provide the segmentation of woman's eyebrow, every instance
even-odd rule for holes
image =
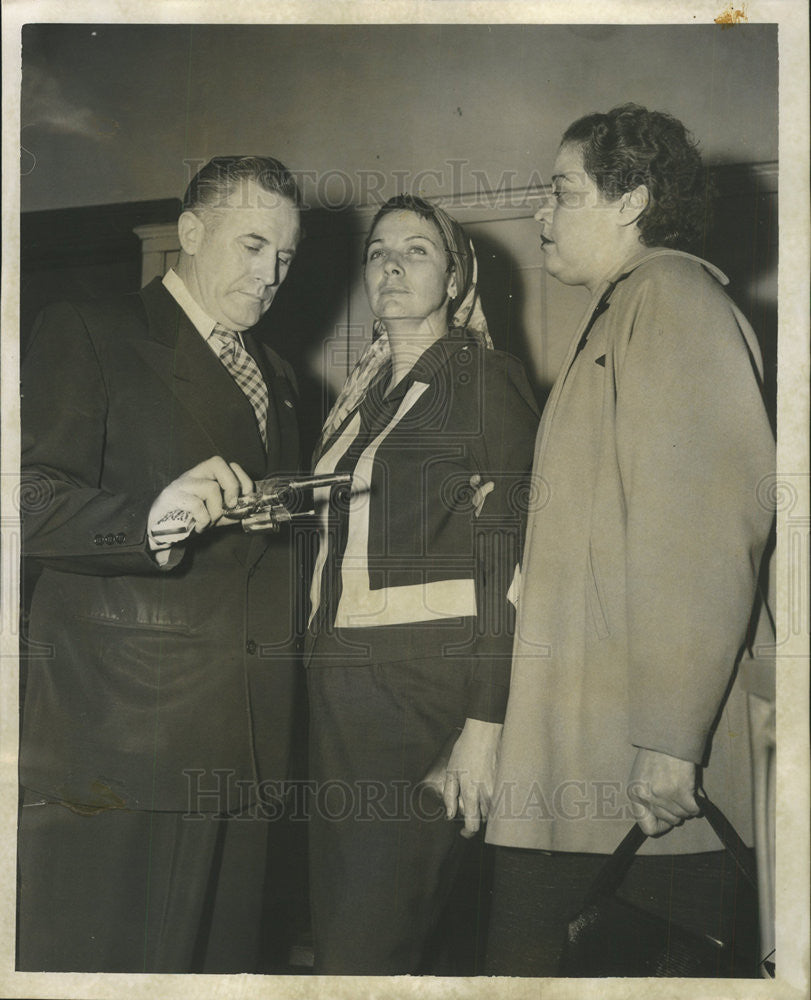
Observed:
[[[431,243],[436,246],[436,241],[427,235],[419,234],[414,234],[416,235],[409,236],[404,239],[407,241],[416,240],[418,239],[425,240]]]
[[[429,242],[434,246],[438,246],[437,242],[427,235],[419,234],[405,237],[404,240],[406,242],[414,240],[425,240]],[[370,246],[375,243],[382,243],[383,241],[382,237],[378,237],[369,241],[368,246]]]

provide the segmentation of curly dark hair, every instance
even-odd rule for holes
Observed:
[[[637,222],[642,242],[647,246],[661,246],[684,250],[700,249],[710,222],[712,191],[696,142],[682,123],[673,116],[629,103],[614,108],[606,113],[594,113],[578,119],[564,133],[561,144],[573,143],[581,148],[585,169],[605,198],[613,200],[641,185],[645,185],[649,194],[649,203]]]

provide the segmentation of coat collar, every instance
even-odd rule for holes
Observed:
[[[575,346],[587,335],[589,327],[601,312],[607,307],[611,294],[616,286],[641,266],[651,260],[663,257],[682,258],[699,264],[723,286],[728,285],[729,279],[721,270],[711,263],[687,252],[662,247],[644,248],[624,262],[607,278],[602,281],[595,291],[586,309],[577,335],[572,342]],[[574,356],[573,354],[563,367],[567,368]]]
[[[440,372],[450,364],[451,360],[464,350],[480,350],[480,345],[461,330],[453,329],[445,336],[435,342],[421,354],[411,370],[390,393],[384,395],[390,377],[391,367],[390,362],[384,365],[369,390],[387,405],[399,404],[414,383],[419,382],[430,384],[435,381]]]
[[[662,247],[646,247],[622,264],[607,281],[606,285],[613,285],[627,276],[643,264],[650,260],[661,257],[680,257],[697,263],[704,267],[723,287],[729,283],[729,279],[721,270],[711,263],[701,258],[683,251]]]

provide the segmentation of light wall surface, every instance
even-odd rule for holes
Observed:
[[[23,212],[180,196],[190,171],[218,153],[274,154],[302,176],[310,205],[367,205],[404,188],[428,196],[547,181],[560,133],[577,116],[630,100],[673,113],[691,127],[710,163],[758,163],[777,159],[777,29],[775,25],[683,26],[403,25],[317,26],[51,24],[26,26],[23,31],[22,171],[21,206]]]

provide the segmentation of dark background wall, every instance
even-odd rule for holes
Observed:
[[[707,242],[707,256],[731,276],[731,291],[759,331],[766,356],[770,401],[776,385],[777,25],[691,26],[402,25],[324,26],[29,24],[22,33],[21,322],[23,340],[41,306],[57,298],[136,289],[140,284],[140,243],[131,230],[142,223],[174,221],[188,176],[213,154],[271,152],[299,174],[309,208],[306,224],[310,236],[264,325],[264,332],[302,374],[313,433],[351,358],[350,339],[369,338],[370,325],[359,283],[359,239],[375,204],[401,189],[456,199],[479,250],[483,298],[497,344],[524,357],[542,395],[582,308],[580,292],[543,279],[531,202],[498,216],[479,211],[491,192],[519,192],[548,182],[559,136],[574,117],[630,100],[672,112],[692,129],[718,181],[717,223]]]
[[[616,26],[480,25],[42,25],[30,24],[23,30],[22,211],[178,197],[190,163],[222,153],[271,151],[295,170],[315,174],[304,186],[310,198],[323,205],[367,203],[382,174],[384,196],[396,192],[395,172],[439,171],[421,185],[428,196],[473,189],[476,170],[494,185],[509,174],[522,187],[537,170],[546,178],[561,131],[577,116],[630,100],[670,111],[694,129],[710,162],[747,163],[777,159],[777,25]]]

